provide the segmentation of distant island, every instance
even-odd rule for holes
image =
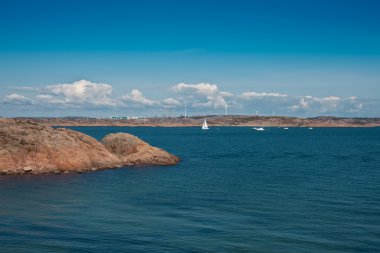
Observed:
[[[208,126],[238,126],[293,127],[373,127],[380,126],[380,118],[351,118],[324,116],[311,118],[301,118],[281,116],[258,116],[236,115],[221,116],[215,115],[209,115],[205,116],[179,117],[160,117],[138,118],[129,119],[121,118],[116,118],[112,119],[104,118],[100,119],[87,117],[74,117],[52,118],[17,118],[20,120],[27,120],[52,126],[141,126],[164,127],[182,127],[201,126],[204,118],[207,118]]]

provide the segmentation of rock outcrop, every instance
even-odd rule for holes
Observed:
[[[6,119],[0,119],[0,174],[45,173],[80,172],[85,171],[143,164],[162,165],[171,165],[176,163],[180,160],[176,156],[172,155],[161,149],[153,147],[134,136],[124,133],[110,134],[103,139],[104,145],[93,138],[80,132],[62,128],[54,128],[29,121],[22,121]]]
[[[113,154],[114,154],[121,160],[124,165],[146,164],[163,165],[173,165],[179,162],[178,157],[174,156],[163,150],[159,148],[150,146],[150,145],[138,138],[134,136],[127,133],[116,133],[114,134],[110,134],[106,136],[102,139],[102,142],[107,149]]]

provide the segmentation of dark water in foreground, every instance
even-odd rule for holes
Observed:
[[[78,174],[0,177],[0,252],[212,252],[380,252],[380,128],[343,129],[317,128],[310,130],[306,128],[268,128],[261,133],[248,128],[213,128],[206,133],[197,128],[141,128],[113,127],[77,127],[75,129],[100,139],[107,133],[123,131],[130,132],[155,145],[177,154],[183,159],[179,165],[171,167],[157,167],[127,168]]]

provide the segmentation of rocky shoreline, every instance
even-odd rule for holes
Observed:
[[[147,143],[132,135],[125,133],[120,133],[110,134],[104,137],[100,142],[89,136],[79,132],[62,128],[53,128],[49,126],[31,121],[26,120],[0,119],[0,175],[32,173],[30,174],[80,172],[137,165],[173,165],[179,162],[179,158],[159,148],[151,146]]]

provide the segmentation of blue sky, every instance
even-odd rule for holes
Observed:
[[[0,116],[81,116],[136,115],[145,116],[167,114],[167,107],[172,107],[175,114],[180,116],[186,103],[190,114],[223,114],[227,102],[230,113],[272,115],[311,116],[326,115],[368,117],[380,117],[380,32],[379,1],[312,1],[193,1],[16,1],[1,1],[0,8]]]

